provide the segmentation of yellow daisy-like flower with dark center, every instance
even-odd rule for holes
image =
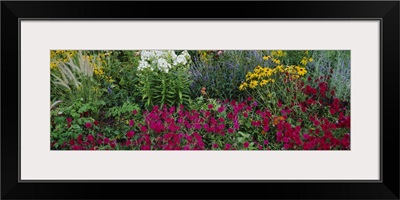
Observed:
[[[273,79],[268,79],[268,82],[274,83],[276,81]]]
[[[246,89],[248,85],[245,81],[244,83],[242,83],[239,87],[240,92],[241,91]]]
[[[264,60],[268,60],[272,57],[270,56],[268,56],[266,54],[263,58]]]
[[[262,80],[259,85],[262,86],[267,84],[268,82],[268,80]]]
[[[305,57],[304,56],[301,62],[304,66],[305,65],[308,63],[308,59]]]
[[[304,76],[307,72],[308,71],[304,68],[299,68],[297,71],[297,72],[300,76]]]
[[[261,78],[267,76],[267,73],[263,71],[259,73],[259,78]]]
[[[253,79],[258,78],[258,74],[254,73],[250,75],[250,79]]]
[[[282,65],[278,65],[275,69],[275,72],[282,72],[280,73],[284,72],[283,66]]]
[[[246,75],[246,81],[250,80],[252,75],[251,71],[250,73],[249,71]]]
[[[249,87],[253,89],[258,85],[258,81],[254,80],[252,82],[251,80]]]
[[[50,67],[52,69],[56,69],[57,67],[57,63],[55,62],[51,62]]]
[[[269,68],[264,68],[264,72],[265,72],[267,76],[272,76],[273,72],[273,70]]]

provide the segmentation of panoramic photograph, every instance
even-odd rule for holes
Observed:
[[[55,151],[60,150],[225,150],[241,150],[266,151],[273,150],[350,150],[350,119],[351,113],[350,90],[351,86],[350,73],[351,50],[50,50],[50,149]]]

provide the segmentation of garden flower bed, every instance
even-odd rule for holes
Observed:
[[[136,51],[94,51],[52,50],[50,67],[51,75],[51,123],[50,146],[51,150],[350,150],[350,51],[242,51],[224,50],[202,51],[171,50],[159,51],[150,50]]]

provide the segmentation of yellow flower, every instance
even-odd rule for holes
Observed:
[[[304,76],[307,72],[308,71],[304,68],[299,68],[297,71],[298,74],[302,76]]]
[[[250,79],[254,79],[259,77],[258,74],[254,73],[252,75],[251,73]]]
[[[262,86],[267,84],[268,82],[268,80],[262,80],[259,85]]]
[[[267,76],[267,73],[263,71],[259,73],[259,78],[261,78]]]
[[[283,67],[282,65],[278,65],[275,69],[275,72],[279,71],[280,72],[284,72]]]
[[[259,66],[258,66],[254,69],[254,73],[258,74],[258,72],[259,74],[261,70]]]
[[[241,84],[239,88],[240,91],[241,89],[241,91],[246,89],[248,85],[245,81],[244,83]]]
[[[276,81],[273,79],[269,79],[268,82],[274,83]]]
[[[249,87],[253,89],[258,85],[258,81],[254,80],[252,82],[251,80]]]
[[[297,79],[301,76],[297,75],[293,75],[292,77],[293,79]]]
[[[313,58],[310,57],[309,60],[309,62],[313,62]]]
[[[250,80],[250,79],[252,75],[251,71],[250,73],[249,71],[246,75],[246,81]]]
[[[308,63],[308,59],[305,57],[304,57],[301,62],[304,66],[305,65]]]
[[[265,72],[267,76],[271,76],[273,74],[273,70],[269,68],[264,68],[264,72]]]
[[[282,63],[279,61],[281,60],[275,59],[274,63],[278,64]]]
[[[55,62],[51,62],[50,67],[52,69],[56,69],[57,67],[57,63]]]
[[[263,58],[264,60],[268,60],[272,57],[270,56],[266,56],[266,54]]]

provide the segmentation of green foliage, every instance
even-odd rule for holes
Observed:
[[[205,87],[207,94],[210,98],[222,99],[234,99],[241,100],[246,97],[238,90],[238,87],[243,80],[247,72],[253,70],[262,60],[262,54],[257,51],[221,51],[219,56],[218,52],[208,51],[199,51],[198,55],[193,57],[194,62],[193,63],[190,70],[192,76],[193,82],[191,86],[191,97],[194,98],[198,97],[202,88]]]
[[[129,102],[125,102],[122,106],[116,106],[109,109],[107,114],[106,117],[120,118],[123,117],[129,117],[133,115],[132,112],[134,110],[138,111],[140,109],[138,105]]]
[[[168,73],[160,71],[154,71],[144,70],[143,72],[138,74],[140,79],[139,86],[145,106],[148,107],[155,105],[159,105],[163,106],[165,104],[172,106],[172,104],[176,106],[182,104],[186,106],[190,97],[190,85],[191,83],[190,76],[185,69],[177,69],[176,70],[172,70]]]

